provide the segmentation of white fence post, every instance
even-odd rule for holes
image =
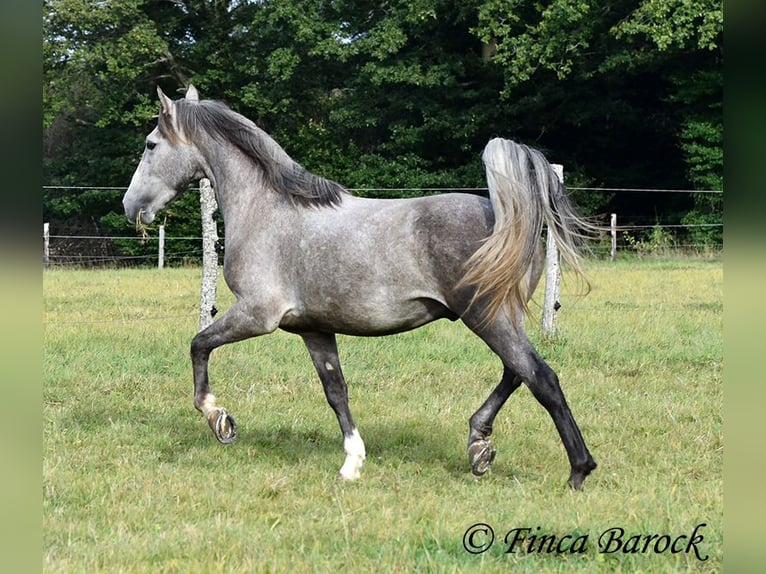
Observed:
[[[617,235],[616,231],[617,217],[617,213],[612,213],[610,219],[611,246],[610,257],[611,261],[615,261],[616,257],[616,239]]]
[[[43,229],[44,240],[43,249],[43,258],[44,268],[49,268],[49,241],[50,237],[49,230],[49,223],[45,222]]]
[[[556,331],[556,312],[560,305],[559,303],[561,276],[560,265],[560,254],[558,248],[555,243],[552,233],[548,229],[546,240],[546,255],[545,272],[546,282],[543,306],[542,323],[542,330],[544,335],[551,337],[555,335]],[[563,166],[558,164],[551,165],[562,183],[563,183]]]
[[[200,198],[202,229],[203,259],[202,279],[200,300],[199,321],[200,331],[213,322],[213,316],[218,312],[215,308],[217,285],[218,257],[216,250],[216,244],[218,240],[217,227],[213,215],[217,208],[217,204],[214,192],[208,179],[200,179]]]
[[[165,229],[164,225],[159,225],[159,236],[158,259],[158,269],[164,269],[164,253],[165,233]]]

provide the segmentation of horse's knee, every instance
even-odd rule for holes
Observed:
[[[190,345],[190,355],[192,359],[205,358],[203,357],[209,356],[209,350],[204,340],[203,334],[200,332],[192,338]]]

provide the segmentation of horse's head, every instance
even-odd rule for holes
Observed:
[[[156,216],[157,212],[182,193],[192,181],[204,177],[201,154],[187,136],[178,121],[178,102],[171,101],[158,86],[158,95],[162,105],[157,127],[146,137],[146,147],[123,200],[124,211],[129,221],[139,224],[147,224],[152,222]],[[185,97],[188,102],[198,102],[198,91],[190,84]]]

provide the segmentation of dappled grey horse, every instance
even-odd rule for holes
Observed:
[[[280,329],[302,336],[343,434],[346,457],[339,476],[351,480],[358,478],[366,453],[349,408],[347,387],[338,357],[336,333],[373,337],[407,331],[441,318],[460,319],[501,358],[504,368],[501,381],[469,421],[468,456],[471,469],[477,475],[485,473],[497,454],[489,439],[496,414],[523,381],[552,417],[570,460],[570,486],[580,488],[585,477],[596,467],[563,394],[556,374],[535,350],[524,332],[523,319],[529,299],[540,277],[542,257],[540,236],[545,219],[566,261],[579,273],[578,245],[588,224],[578,217],[549,163],[540,152],[507,140],[491,139],[483,153],[490,198],[458,193],[408,199],[372,199],[353,196],[339,184],[308,172],[254,123],[216,101],[201,101],[191,85],[184,99],[172,101],[158,89],[161,105],[158,126],[146,137],[146,148],[123,200],[126,217],[140,226],[153,222],[157,212],[201,177],[210,178],[225,224],[224,278],[237,300],[228,311],[195,336],[191,344],[195,404],[221,443],[233,442],[237,433],[234,417],[218,405],[208,382],[208,359],[213,348]]]

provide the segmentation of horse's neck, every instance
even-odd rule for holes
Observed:
[[[231,144],[211,141],[201,150],[208,164],[206,170],[215,192],[219,208],[227,225],[231,225],[244,218],[253,218],[252,213],[257,213],[259,219],[267,219],[283,204],[272,190],[268,189],[263,170],[241,151]]]

